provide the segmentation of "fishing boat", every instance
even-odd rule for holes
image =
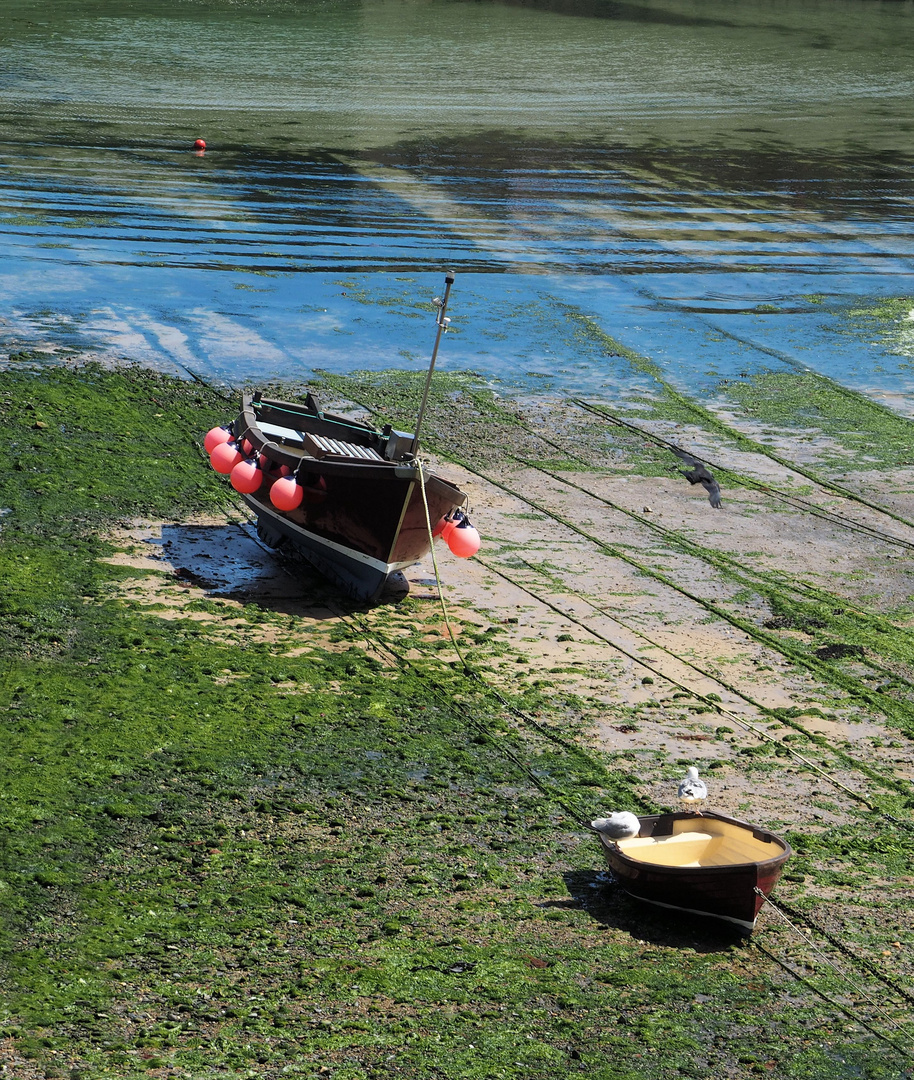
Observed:
[[[258,536],[268,545],[301,557],[358,601],[375,600],[405,568],[418,562],[429,552],[433,535],[441,534],[455,554],[466,557],[479,548],[478,534],[463,510],[468,497],[454,484],[428,469],[418,457],[418,436],[440,339],[449,321],[444,315],[453,275],[447,275],[444,299],[436,299],[438,332],[415,430],[409,434],[387,425],[380,429],[362,420],[324,410],[311,391],[300,400],[279,400],[257,392],[243,396],[238,417],[229,425],[209,431],[203,441],[215,470],[228,474],[232,484],[256,516]]]
[[[779,879],[784,865],[792,853],[790,845],[777,835],[744,822],[714,813],[686,811],[639,817],[639,835],[614,840],[598,832],[605,859],[623,889],[632,896],[664,908],[716,918],[735,925],[748,934],[754,929],[758,913]]]

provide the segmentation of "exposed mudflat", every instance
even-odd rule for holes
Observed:
[[[488,444],[479,468],[433,460],[432,465],[462,486],[484,541],[478,557],[460,561],[439,543],[436,551],[442,589],[462,658],[497,686],[537,688],[559,707],[542,721],[561,727],[572,699],[575,737],[624,763],[637,777],[646,803],[674,806],[676,780],[686,763],[696,763],[710,783],[709,807],[772,826],[795,828],[847,821],[874,795],[872,770],[901,783],[914,779],[914,754],[908,737],[843,678],[857,679],[864,689],[897,676],[903,708],[908,665],[874,657],[870,648],[843,641],[842,628],[773,611],[771,593],[839,612],[881,614],[900,628],[911,622],[904,608],[912,592],[913,527],[898,518],[914,518],[914,469],[848,476],[878,510],[821,487],[765,456],[715,445],[705,433],[674,424],[646,429],[768,489],[725,484],[722,509],[712,509],[703,490],[682,478],[670,453],[666,475],[645,475],[571,404],[535,400],[515,406],[522,421]],[[159,604],[163,619],[183,615],[200,597],[220,597],[229,605],[261,604],[331,626],[349,608],[324,581],[262,547],[240,507],[237,521],[143,522],[122,531],[120,560],[152,572],[124,585],[125,596]],[[431,557],[408,571],[409,611],[398,614],[402,591],[362,615],[384,640],[399,619],[427,624],[430,641],[447,637]],[[817,446],[804,438],[795,456],[814,466]],[[542,462],[559,446],[573,452],[576,461]],[[779,456],[796,450],[786,431],[777,438]],[[473,445],[465,424],[460,435],[464,458]],[[223,631],[233,622],[227,610],[216,620]],[[205,611],[190,611],[195,620],[214,621]],[[454,445],[455,433],[443,432],[442,444]],[[838,680],[826,678],[829,664],[840,671]]]

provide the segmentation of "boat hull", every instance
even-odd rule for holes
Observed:
[[[257,517],[259,536],[271,546],[299,555],[356,600],[374,601],[399,572],[427,556],[431,545],[429,526],[466,503],[466,495],[452,483],[420,466],[411,455],[388,461],[382,454],[391,452],[391,446],[409,445],[409,437],[398,433],[379,433],[368,425],[320,412],[316,406],[254,398],[246,398],[234,427],[237,437],[246,440],[255,454],[261,455],[276,469],[283,467],[294,475],[304,494],[300,506],[290,510],[276,509],[269,495],[276,474],[269,470],[259,490],[241,496]]]
[[[385,494],[369,484],[364,500],[336,505],[330,498],[319,507],[280,512],[273,507],[268,496],[260,493],[241,496],[257,517],[258,534],[269,546],[298,555],[355,600],[368,601],[377,599],[399,572],[421,560],[429,551],[428,525],[417,479],[404,491]],[[426,493],[432,523],[459,505],[451,491],[437,494],[426,479]],[[372,529],[364,527],[365,514],[377,503]]]
[[[776,835],[746,823],[717,814],[684,812],[640,817],[641,828],[637,838],[615,842],[600,834],[604,856],[622,888],[633,897],[670,910],[711,917],[734,925],[747,934],[753,931],[760,909],[780,878],[783,866],[792,853],[788,843]]]

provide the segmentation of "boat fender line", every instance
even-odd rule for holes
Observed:
[[[425,486],[425,479],[424,464],[418,456],[415,461],[419,477],[419,485],[423,503],[425,518],[429,539],[436,585],[436,589],[446,627],[450,638],[465,675],[470,676],[474,674],[463,655],[457,643],[456,637],[450,621],[447,606],[444,598],[442,585],[435,550],[433,526],[431,521]]]
[[[251,430],[250,425],[247,425],[240,434],[236,436],[236,441],[240,442],[247,437]]]
[[[263,453],[268,447],[274,449],[278,451],[282,451],[283,447],[279,444],[272,440],[267,440],[263,442],[259,452]]]

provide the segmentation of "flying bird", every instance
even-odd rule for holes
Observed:
[[[708,494],[709,501],[712,507],[716,509],[722,506],[720,487],[717,481],[704,464],[677,447],[671,447],[674,453],[687,465],[693,467],[688,470],[679,470],[692,485],[699,483],[704,487]]]
[[[611,813],[608,817],[597,818],[591,822],[591,827],[598,832],[614,840],[637,836],[640,830],[641,824],[639,818],[631,812],[623,811]]]
[[[700,813],[696,808],[703,800],[707,798],[708,792],[706,784],[699,777],[697,767],[689,767],[685,778],[680,783],[678,789],[678,797],[686,809],[695,810]]]

